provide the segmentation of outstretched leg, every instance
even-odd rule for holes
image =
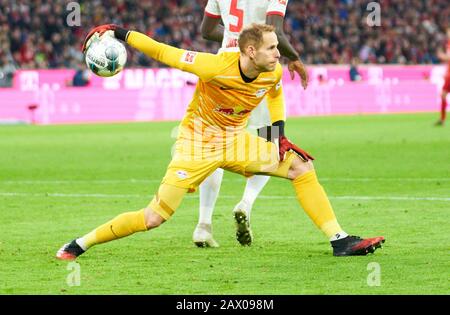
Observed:
[[[318,181],[313,165],[312,161],[304,162],[299,157],[294,157],[288,173],[288,178],[292,180],[292,183],[296,192],[297,198],[302,207],[318,228],[331,240],[347,236],[338,223],[333,210],[326,194],[323,188]]]
[[[148,207],[134,212],[129,212],[121,214],[104,224],[98,227],[89,233],[62,246],[57,253],[56,257],[63,260],[73,260],[95,245],[107,242],[131,235],[135,233],[152,229],[157,227],[163,223],[171,217],[180,204],[187,190],[187,189],[165,184],[162,184],[159,188],[157,193]]]
[[[298,201],[301,206],[314,223],[329,239],[335,256],[362,255],[372,252],[384,242],[384,237],[379,237],[363,239],[355,236],[350,236],[342,229],[337,220],[333,209],[323,188],[320,184],[317,178],[312,161],[305,161],[296,154],[290,151],[285,153],[283,161],[279,163],[279,151],[277,146],[258,137],[246,133],[240,136],[243,142],[256,145],[248,145],[247,150],[251,158],[242,164],[239,160],[229,163],[224,163],[223,167],[228,170],[248,176],[250,174],[261,174],[285,178],[291,180],[295,190]],[[304,151],[297,147],[296,149],[302,151],[304,156],[309,157]]]
[[[350,236],[342,229],[337,220],[335,214],[324,190],[318,180],[313,166],[312,161],[305,162],[296,156],[292,160],[288,173],[288,178],[291,179],[295,190],[297,198],[302,207],[314,223],[329,239],[335,256],[363,255],[374,252],[384,241],[384,237],[378,237],[365,239],[355,236]]]

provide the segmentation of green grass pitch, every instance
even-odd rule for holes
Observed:
[[[221,247],[217,249],[197,249],[190,239],[198,217],[198,193],[189,194],[171,220],[155,230],[94,247],[79,259],[79,278],[71,278],[76,270],[73,266],[55,259],[54,254],[62,244],[89,231],[120,213],[145,207],[151,199],[166,169],[174,140],[170,134],[177,123],[151,123],[51,126],[0,126],[0,294],[295,294],[450,294],[450,244],[450,128],[432,126],[436,114],[412,114],[408,115],[388,115],[296,118],[288,120],[287,135],[317,158],[315,164],[319,179],[327,192],[341,225],[349,233],[367,237],[382,235],[388,240],[375,254],[363,257],[333,257],[328,240],[317,230],[296,201],[291,184],[286,180],[272,179],[256,202],[252,214],[254,242],[251,247],[241,247],[235,239],[232,209],[242,194],[246,181],[239,175],[226,172],[214,215],[214,234]]]

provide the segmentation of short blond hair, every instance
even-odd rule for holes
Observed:
[[[253,45],[257,49],[262,45],[263,41],[263,33],[275,32],[275,27],[271,25],[264,24],[260,24],[252,23],[251,25],[243,29],[240,34],[238,40],[239,48],[241,52],[245,52],[245,50],[249,45]]]

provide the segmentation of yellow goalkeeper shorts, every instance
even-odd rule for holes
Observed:
[[[276,145],[246,131],[242,131],[235,136],[206,144],[189,140],[178,138],[175,147],[175,152],[162,182],[171,185],[188,189],[189,192],[194,192],[199,185],[213,172],[218,168],[220,168],[249,177],[255,174],[264,174],[281,177],[287,177],[287,173],[293,157],[288,154],[286,160],[279,164],[278,149]]]

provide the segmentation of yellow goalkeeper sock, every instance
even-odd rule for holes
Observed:
[[[110,221],[100,226],[76,241],[84,251],[92,246],[98,244],[121,238],[141,231],[146,231],[145,217],[144,213],[145,209],[137,211],[124,213],[119,215]]]
[[[338,233],[343,231],[338,223],[328,198],[323,188],[318,181],[314,169],[294,179],[292,182],[296,192],[297,198],[305,211],[315,224],[320,229],[330,238]]]

